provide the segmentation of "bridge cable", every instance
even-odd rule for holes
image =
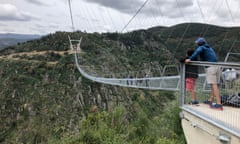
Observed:
[[[227,0],[225,0],[226,5],[228,13],[229,13],[232,24],[236,23],[234,21],[236,20],[234,20],[232,12],[231,12],[229,4]],[[231,52],[233,48],[233,47],[237,41],[238,37],[236,37],[231,46],[228,50],[228,53],[232,53]],[[223,44],[224,42],[227,38],[228,32],[229,34],[230,28],[226,33],[222,42]]]
[[[131,22],[137,15],[147,3],[149,0],[146,0],[137,11],[133,16],[123,28],[122,27],[121,33],[124,31]]]
[[[227,0],[225,0],[227,8],[230,14],[231,20],[234,24],[234,20],[233,15],[230,9],[229,4]],[[232,51],[233,47],[237,40],[237,36],[233,43],[231,47],[229,49],[228,53],[230,53]]]
[[[68,0],[68,2],[70,14],[72,27],[73,33],[75,30],[73,19],[72,11],[71,4],[71,0]]]
[[[203,37],[206,35],[206,34],[210,26],[210,25],[206,23],[206,21],[203,11],[200,5],[199,0],[195,0],[197,1],[197,4],[199,8],[201,16],[204,22],[205,23],[208,25],[205,31],[201,34],[199,35]],[[228,30],[224,35],[224,37],[221,45],[223,45],[223,44],[227,37],[227,35],[229,32]],[[219,8],[220,10],[220,6],[216,9],[216,13],[218,10]],[[220,51],[222,47],[221,47],[217,50]]]

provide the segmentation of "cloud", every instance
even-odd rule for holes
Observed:
[[[142,6],[143,2],[142,0],[136,0],[129,2],[129,0],[117,0],[119,1],[111,0],[84,0],[87,2],[98,4],[105,7],[108,7],[121,12],[131,14],[135,12],[140,6],[141,4]]]
[[[178,10],[180,9],[183,11],[193,6],[193,4],[194,4],[192,0],[180,0],[182,1],[174,0],[155,0],[151,1],[149,0],[145,6],[141,11],[139,14],[147,17],[152,16],[164,16],[170,18],[184,17],[183,16],[183,14]],[[89,2],[101,5],[102,6],[111,8],[123,13],[126,13],[132,15],[143,5],[146,0],[136,0],[129,2],[129,0],[114,1],[112,0],[86,0],[84,1]]]
[[[6,24],[2,23],[0,23],[0,26],[8,26]]]
[[[42,0],[24,0],[27,2],[25,3],[30,3],[35,5],[39,7],[40,6],[48,6],[46,7],[56,6],[61,3],[68,4],[68,0],[44,0],[46,1]]]
[[[26,12],[21,11],[18,9],[17,8],[17,7],[11,4],[0,4],[0,20],[5,21],[29,21],[33,18],[35,17],[31,16],[31,14]]]
[[[42,6],[47,6],[47,4],[39,0],[26,0],[26,1],[39,6],[39,5]]]
[[[188,12],[185,12],[192,8],[194,4],[193,1],[189,0],[183,0],[179,1],[175,0],[167,0],[169,1],[163,0],[156,0],[152,2],[151,2],[146,9],[149,11],[154,11],[154,12],[156,15],[157,16],[172,18],[177,18],[184,17],[184,15]],[[147,15],[149,15],[150,14],[143,10],[143,13]]]

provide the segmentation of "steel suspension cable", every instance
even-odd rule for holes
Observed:
[[[226,5],[230,15],[232,21],[234,24],[234,21],[233,16],[231,11],[227,0],[225,0]]]
[[[168,41],[171,37],[173,33],[174,29],[171,29],[171,30],[168,35],[165,41]],[[161,17],[165,18],[164,17],[163,12],[162,12],[161,8],[159,8]],[[157,5],[160,5],[159,0],[155,0]],[[168,49],[169,47],[167,43],[166,43],[164,43],[164,47],[165,45]],[[161,34],[159,37],[160,37],[163,35]],[[164,23],[165,23],[165,22],[164,21]]]
[[[177,45],[175,52],[173,53],[174,57],[176,53],[182,42],[184,37],[190,26],[190,23],[188,23],[180,39],[180,40]],[[179,4],[178,0],[175,0],[177,4],[178,9],[179,9],[182,16],[185,17]],[[174,60],[178,62],[179,61],[175,58]]]
[[[109,17],[115,29],[117,29],[115,24],[109,11],[107,7],[107,10],[106,10]]]
[[[229,12],[232,23],[234,23],[234,19],[231,11],[227,0],[225,0],[225,1],[227,8],[228,12]],[[222,45],[223,47],[223,43],[226,41],[228,33],[229,33],[229,29],[224,36],[223,40],[222,41]],[[233,43],[229,49],[228,52],[231,52],[232,49],[237,40],[237,37],[233,42]],[[221,46],[219,51],[223,48]]]
[[[199,8],[201,15],[201,16],[203,20],[205,24],[206,22],[206,20],[201,7],[199,1],[200,0],[196,0],[197,2],[197,4]],[[204,30],[204,34],[203,32],[200,36],[203,36],[204,37],[207,32],[209,28],[209,25],[208,25],[205,31]],[[225,40],[227,36],[228,32],[228,30],[224,35],[224,37],[222,43],[224,43]],[[216,11],[221,7],[219,6],[217,10],[216,8]],[[218,49],[221,50],[221,47]],[[222,44],[222,45],[223,45],[223,44]]]
[[[196,0],[197,2],[198,7],[200,11],[201,16],[204,23],[207,24],[205,16],[199,2],[199,0]],[[204,37],[206,34],[210,26],[211,25],[207,25],[205,30],[202,30],[202,34],[201,32],[200,36]],[[217,12],[220,6],[216,7],[217,8],[213,11]],[[212,3],[215,4],[215,6],[218,0],[216,0]]]
[[[234,21],[235,21],[233,17],[233,15],[229,6],[229,4],[227,0],[225,0],[227,7],[228,10],[232,21],[234,25]],[[231,52],[235,43],[237,42],[237,36],[233,43],[229,49],[228,53],[229,52]],[[239,10],[238,8],[237,11]]]
[[[69,9],[70,13],[71,21],[72,26],[72,30],[75,31],[75,29],[73,19],[72,11],[71,4],[71,0],[68,0]]]
[[[147,3],[149,0],[146,0],[137,11],[133,16],[128,22],[122,29],[121,32],[123,32],[132,21],[142,9]]]

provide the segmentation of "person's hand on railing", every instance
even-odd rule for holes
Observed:
[[[190,62],[190,59],[186,59],[185,62],[186,63]]]

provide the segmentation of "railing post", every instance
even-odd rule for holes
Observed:
[[[180,107],[182,107],[184,103],[185,95],[185,63],[181,63],[180,66],[180,90],[179,103]]]

